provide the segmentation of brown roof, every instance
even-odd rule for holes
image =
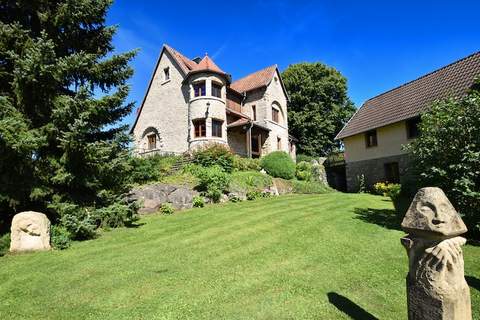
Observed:
[[[238,92],[245,92],[262,87],[267,86],[270,82],[277,69],[277,65],[273,65],[266,68],[250,74],[245,77],[235,81],[229,86],[233,89]]]
[[[227,74],[222,70],[220,69],[208,55],[206,55],[198,64],[195,69],[195,71],[212,71],[223,74]]]
[[[418,116],[421,113],[427,110],[432,102],[452,96],[456,97],[464,95],[472,85],[476,77],[480,76],[480,51],[471,55],[391,90],[381,94],[366,101],[338,134],[336,139],[341,139],[373,129]]]
[[[186,74],[193,70],[197,68],[197,63],[189,59],[171,47],[165,44],[164,45],[165,50],[169,52],[174,58],[184,72]]]

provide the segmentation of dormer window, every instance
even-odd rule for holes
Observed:
[[[169,68],[167,67],[168,68],[164,68],[164,81],[170,80],[170,77]]]
[[[222,85],[214,82],[212,82],[212,96],[215,97],[221,98],[222,96]]]
[[[206,94],[206,85],[205,81],[198,81],[200,82],[196,82],[193,84],[194,96],[194,97],[205,96]]]

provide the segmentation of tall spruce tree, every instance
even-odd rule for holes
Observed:
[[[134,208],[121,202],[120,197],[127,189],[125,174],[128,169],[128,137],[125,126],[120,126],[119,121],[132,110],[132,103],[125,103],[129,88],[126,83],[134,71],[128,65],[135,52],[113,55],[112,39],[117,27],[105,25],[106,14],[112,0],[1,0],[0,5],[0,216],[5,227],[14,213],[25,209],[45,211],[54,221],[64,224],[76,238],[91,236],[93,228],[109,219],[108,224],[118,225],[132,218],[135,212]]]

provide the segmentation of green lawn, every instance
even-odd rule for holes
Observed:
[[[75,244],[69,250],[0,257],[0,319],[283,319],[349,319],[348,313],[355,319],[406,319],[404,278],[407,271],[407,257],[398,239],[404,234],[391,226],[392,204],[380,196],[332,193],[323,195],[296,195],[190,210],[171,216],[152,216],[141,219],[139,228],[119,229],[104,233],[99,239]],[[480,247],[465,246],[466,272],[471,288],[474,319],[480,319]],[[385,226],[379,225],[379,221],[385,221]]]

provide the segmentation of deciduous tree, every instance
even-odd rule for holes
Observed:
[[[333,68],[317,62],[318,63],[302,63],[291,65],[281,74],[290,98],[288,112],[289,132],[299,139],[297,152],[313,156],[328,155],[331,151],[339,148],[339,142],[334,140],[335,136],[354,113],[355,108],[347,95],[347,83],[346,78]]]

